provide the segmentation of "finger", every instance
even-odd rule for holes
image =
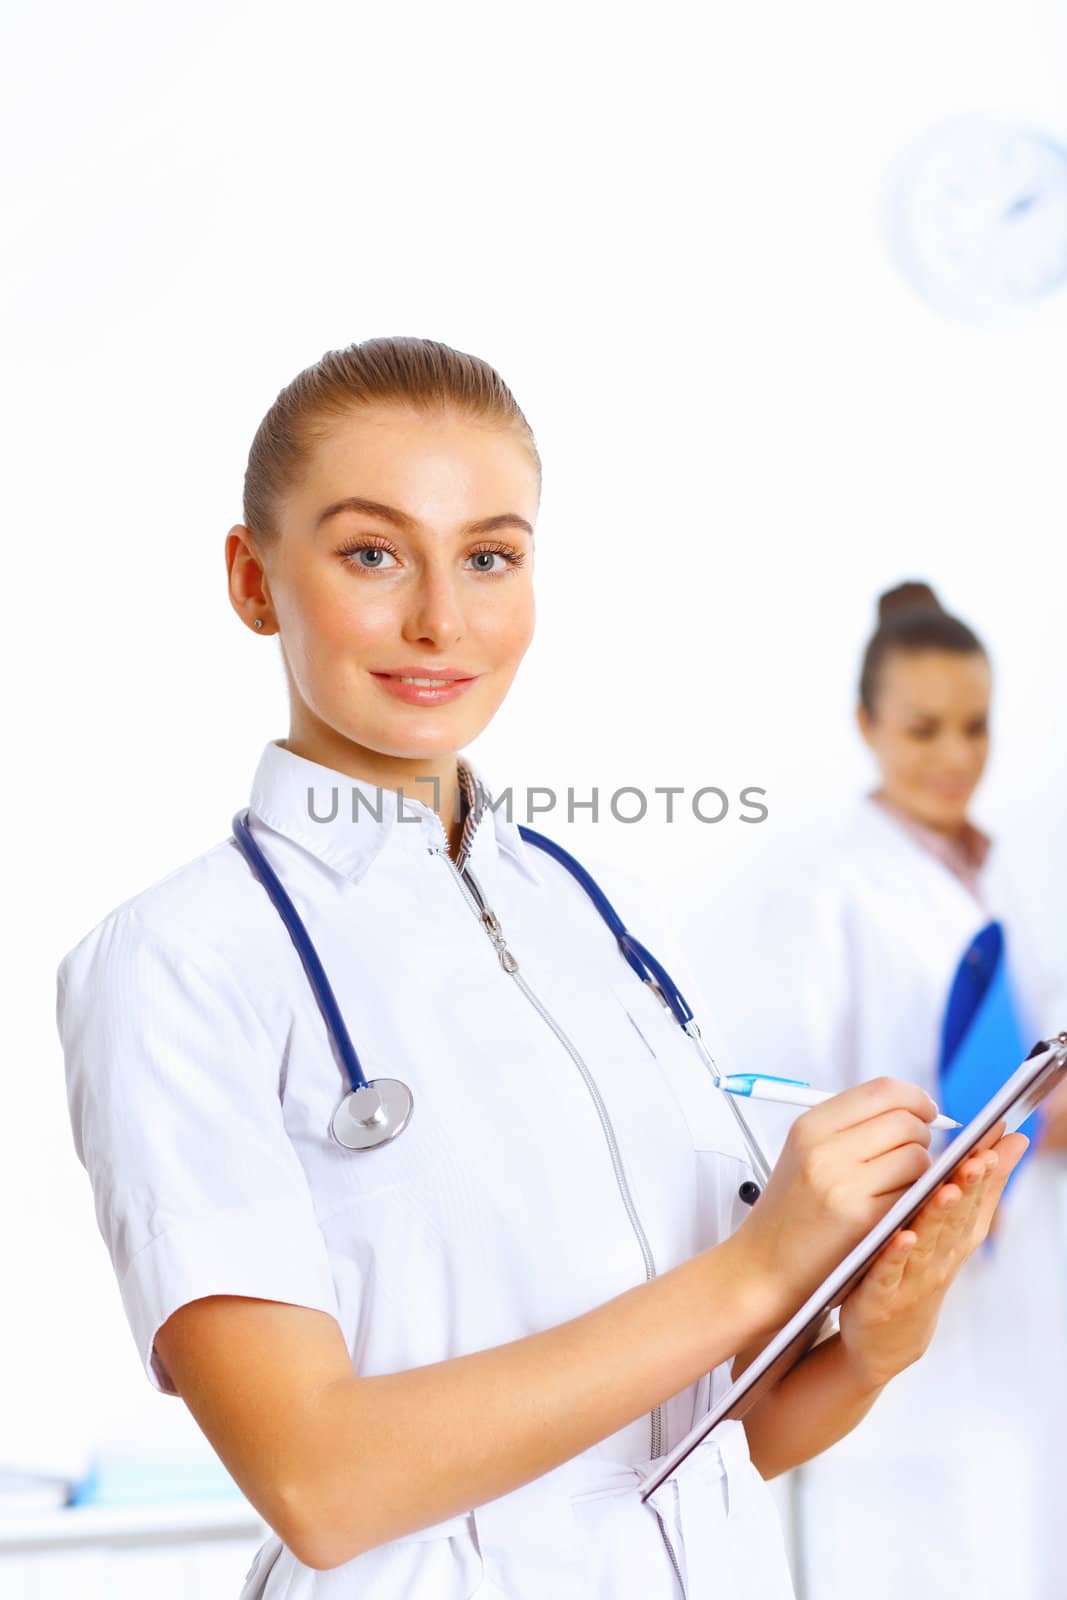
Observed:
[[[869,1285],[868,1292],[872,1291],[891,1299],[898,1291],[916,1244],[916,1234],[908,1229],[897,1232],[878,1255],[863,1280],[865,1288]]]
[[[987,1232],[1008,1181],[1029,1145],[1029,1137],[1017,1131],[1003,1136],[996,1148],[997,1166],[979,1207],[979,1225]]]
[[[979,1153],[996,1145],[1001,1140],[1006,1128],[1006,1123],[1005,1119],[1001,1119],[974,1145],[972,1153]]]
[[[839,1093],[804,1113],[794,1126],[802,1122],[807,1124],[813,1138],[821,1139],[847,1128],[853,1127],[889,1111],[906,1110],[928,1124],[938,1114],[934,1100],[915,1084],[887,1076],[881,1076],[861,1083]]]
[[[958,1194],[962,1189],[962,1199],[950,1207],[937,1243],[937,1253],[945,1263],[959,1263],[973,1252],[979,1242],[986,1237],[995,1205],[995,1194],[998,1181],[998,1157],[995,1151],[985,1151],[962,1164],[956,1181],[943,1186]]]
[[[916,1143],[902,1145],[866,1161],[864,1165],[863,1175],[870,1196],[882,1198],[889,1196],[898,1197],[929,1169],[931,1160],[928,1149]]]
[[[997,1160],[996,1181],[1001,1191],[1005,1185],[1029,1146],[1030,1142],[1029,1137],[1017,1130],[1002,1137],[995,1149]]]
[[[934,1197],[940,1199],[942,1194],[951,1195],[951,1201],[941,1201],[941,1224],[933,1251],[946,1256],[959,1248],[972,1234],[982,1201],[997,1169],[997,1159],[991,1151],[970,1157],[961,1165],[953,1179],[940,1187]]]
[[[947,1225],[947,1231],[942,1238],[940,1229],[936,1248],[950,1248],[973,1228],[984,1204],[990,1218],[995,1209],[1002,1183],[995,1196],[990,1194],[990,1185],[997,1170],[998,1158],[989,1142],[1001,1138],[1005,1124],[1001,1119],[961,1161],[946,1180],[934,1191],[923,1208],[933,1206],[931,1216],[936,1215]],[[928,1256],[924,1237],[914,1265],[924,1264]],[[1012,1145],[1012,1166],[1019,1160]],[[1005,1184],[1010,1173],[1010,1166],[1003,1179]],[[940,1198],[951,1194],[951,1199]]]
[[[909,1225],[917,1234],[917,1244],[908,1267],[911,1274],[921,1271],[940,1247],[949,1219],[958,1208],[963,1195],[963,1184],[950,1181],[940,1185],[927,1200]]]
[[[929,1149],[932,1138],[929,1124],[906,1109],[898,1108],[880,1114],[833,1136],[833,1148],[844,1163],[870,1162],[890,1151],[910,1145]]]
[[[992,1158],[988,1155],[977,1156],[972,1154],[961,1163],[952,1178],[939,1185],[924,1203],[909,1225],[918,1235],[916,1248],[908,1265],[910,1276],[922,1270],[936,1252],[950,1246],[954,1236],[963,1231],[963,1218],[973,1225],[975,1210],[974,1191],[987,1171]]]

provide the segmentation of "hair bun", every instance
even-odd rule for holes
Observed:
[[[934,591],[928,584],[920,581],[906,581],[883,593],[878,600],[878,618],[880,626],[890,617],[904,612],[929,611],[943,612],[943,608]]]

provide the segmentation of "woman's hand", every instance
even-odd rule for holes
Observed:
[[[986,1239],[1003,1189],[1029,1142],[1020,1132],[1003,1136],[1003,1121],[992,1131],[997,1143],[967,1157],[951,1178],[934,1191],[907,1230],[899,1230],[876,1258],[857,1287],[843,1301],[840,1313],[840,1337],[851,1367],[863,1387],[878,1388],[922,1356],[930,1343],[947,1289],[968,1256]]]
[[[930,1123],[938,1112],[934,1102],[915,1084],[885,1076],[851,1087],[796,1117],[764,1191],[732,1239],[773,1292],[778,1309],[789,1315],[929,1165]]]

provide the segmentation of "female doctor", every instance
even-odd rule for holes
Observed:
[[[883,595],[861,670],[856,721],[877,765],[879,783],[855,804],[829,847],[801,863],[794,883],[767,896],[760,910],[762,974],[773,974],[777,1005],[750,1026],[734,1018],[731,1041],[789,1063],[789,1074],[837,1091],[892,1070],[942,1099],[945,1021],[958,967],[974,956],[977,934],[995,919],[1004,931],[1005,981],[1022,1043],[999,1051],[1014,1066],[1043,1031],[1056,1032],[1057,975],[1042,964],[989,838],[968,816],[990,747],[991,668],[985,649],[969,626],[945,612],[927,584],[905,583]],[[964,1267],[926,1359],[908,1371],[852,1433],[796,1475],[793,1505],[803,1557],[804,1600],[863,1594],[865,1600],[959,1600],[1047,1600],[1064,1593],[1061,1492],[1067,1477],[1067,1389],[1061,1372],[1067,1339],[1067,1238],[1063,1229],[1067,1088],[1061,1086],[1041,1106],[1037,1134],[998,1211],[993,1240]],[[780,1107],[760,1106],[753,1120],[773,1148],[786,1124]],[[889,1518],[924,1529],[919,1539],[882,1541]],[[980,1088],[970,1111],[955,1110],[965,1120],[989,1096]]]
[[[60,963],[57,1000],[73,1129],[144,1369],[157,1390],[181,1396],[234,1478],[274,1530],[247,1576],[243,1599],[582,1600],[714,1595],[716,1600],[776,1600],[793,1592],[766,1479],[841,1438],[928,1343],[950,1280],[982,1239],[1026,1138],[1008,1134],[968,1160],[891,1243],[842,1308],[840,1334],[820,1344],[745,1420],[718,1427],[644,1503],[636,1487],[835,1262],[929,1164],[931,1098],[892,1075],[852,1089],[800,1118],[761,1197],[734,1122],[691,1042],[623,959],[586,894],[557,860],[531,846],[462,751],[499,709],[531,638],[533,543],[541,476],[532,434],[510,391],[486,363],[432,340],[377,339],[327,354],[279,393],[250,447],[242,522],[226,539],[230,601],[246,627],[279,639],[291,700],[288,737],[266,743],[252,782],[247,826],[305,922],[369,1078],[401,1080],[414,1098],[403,1130],[372,1149],[351,1149],[336,1135],[347,1088],[293,939],[232,836],[112,910]],[[641,888],[600,865],[615,910],[689,991],[693,982]]]

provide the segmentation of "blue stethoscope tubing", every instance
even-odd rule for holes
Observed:
[[[342,1064],[353,1090],[369,1086],[331,986],[313,943],[291,899],[251,833],[247,821],[248,809],[234,817],[232,825],[235,839],[278,912],[294,943]]]
[[[266,891],[290,935],[319,1006],[340,1063],[351,1086],[334,1119],[330,1130],[347,1149],[371,1149],[395,1137],[406,1125],[412,1111],[412,1097],[406,1085],[395,1079],[367,1080],[335,996],[315,947],[293,902],[250,831],[248,807],[233,817],[233,837],[253,872]],[[723,1085],[723,1077],[703,1041],[692,1009],[664,967],[628,929],[590,873],[557,842],[521,823],[518,830],[524,840],[551,856],[575,878],[615,936],[621,954],[638,977],[652,988],[696,1047],[717,1088]],[[771,1167],[731,1093],[725,1093],[760,1185],[767,1183]]]

